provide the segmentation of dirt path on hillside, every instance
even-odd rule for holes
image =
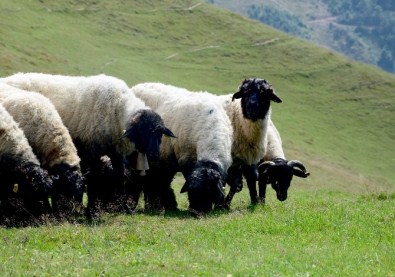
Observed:
[[[330,16],[332,17],[328,17],[312,20],[306,22],[309,23],[316,24],[314,23],[323,24],[328,24],[334,22],[336,22],[337,17],[335,16]]]

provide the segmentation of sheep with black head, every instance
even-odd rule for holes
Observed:
[[[143,165],[142,170],[146,170],[147,160],[155,160],[159,155],[159,147],[162,136],[175,136],[165,125],[161,117],[147,106],[131,92],[125,82],[117,78],[105,75],[87,76],[68,76],[37,73],[19,73],[0,80],[9,84],[25,90],[33,90],[49,98],[57,110],[70,133],[77,148],[81,161],[81,166],[85,172],[89,168],[89,173],[85,175],[88,195],[88,216],[98,202],[102,202],[106,205],[117,200],[118,196],[125,193],[123,184],[124,172],[124,158],[134,152],[141,153],[136,156],[144,162],[136,162],[137,165]],[[114,170],[114,179],[112,184],[103,184],[100,177],[102,166],[100,158],[105,155],[109,157]]]
[[[145,186],[144,193],[147,201],[155,202],[155,196],[159,195],[159,206],[167,210],[173,210],[177,208],[176,200],[171,187],[171,183],[177,171],[181,171],[186,179],[181,192],[188,192],[189,210],[196,216],[212,210],[213,206],[224,206],[224,186],[228,168],[232,164],[231,149],[233,137],[233,129],[225,111],[215,95],[205,92],[192,92],[186,89],[159,83],[142,83],[130,89],[149,106],[161,115],[166,125],[170,127],[178,135],[176,140],[164,139],[160,148],[160,159],[154,170],[148,173],[149,181]]]
[[[41,168],[39,161],[35,155],[24,134],[12,117],[1,104],[0,107],[0,217],[14,216],[14,209],[11,209],[10,199],[17,199],[18,204],[20,199],[23,206],[22,210],[28,212],[24,214],[35,219],[44,214],[50,213],[51,210],[48,198],[52,188],[52,181],[46,171]],[[16,217],[18,222],[20,218]]]
[[[82,211],[82,200],[85,189],[80,166],[80,159],[68,130],[64,125],[58,113],[53,105],[47,97],[35,92],[22,90],[0,82],[0,101],[2,104],[13,117],[23,131],[34,152],[39,160],[42,167],[48,171],[53,181],[53,187],[51,197],[52,208],[55,214],[59,215],[64,215],[75,214]]]
[[[251,78],[243,80],[235,94],[219,96],[220,101],[225,109],[228,116],[231,120],[234,132],[234,138],[232,148],[232,154],[233,162],[231,167],[229,168],[227,182],[230,186],[230,191],[226,198],[226,206],[229,207],[235,193],[240,191],[240,170],[246,179],[252,204],[258,203],[258,197],[256,185],[258,178],[257,165],[265,152],[267,144],[267,131],[271,116],[271,102],[279,103],[283,102],[277,95],[271,84],[267,80],[256,78]]]
[[[281,137],[277,129],[272,121],[270,121],[268,129],[268,143],[264,157],[258,166],[259,178],[259,198],[260,202],[264,203],[266,194],[266,185],[271,184],[276,193],[277,199],[280,201],[286,201],[288,194],[288,190],[291,184],[293,176],[296,176],[302,178],[307,178],[310,174],[306,169],[303,163],[297,160],[287,160],[284,154]]]

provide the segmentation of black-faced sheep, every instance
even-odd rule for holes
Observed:
[[[52,103],[47,98],[40,94],[33,92],[24,91],[6,84],[0,83],[0,102],[12,116],[24,133],[35,154],[39,160],[42,167],[48,171],[53,181],[53,187],[51,196],[53,209],[56,214],[62,213],[68,214],[74,212],[75,207],[78,210],[82,208],[82,197],[85,190],[80,166],[80,160],[68,130],[64,125],[58,113]]]
[[[13,198],[22,199],[23,207],[29,215],[36,217],[50,212],[50,206],[48,198],[52,187],[52,181],[48,175],[48,173],[41,168],[40,164],[28,142],[23,132],[18,126],[10,114],[6,111],[4,107],[0,105],[0,202],[1,212],[0,217],[9,215],[9,204],[8,199]]]
[[[214,95],[207,93],[194,93],[184,89],[159,83],[142,83],[130,89],[149,106],[161,115],[166,125],[170,127],[178,135],[176,140],[164,139],[160,149],[160,163],[148,174],[149,180],[147,185],[154,184],[155,188],[145,190],[144,193],[148,194],[148,202],[151,194],[158,190],[162,198],[165,209],[176,209],[176,203],[174,193],[169,188],[176,172],[181,171],[185,178],[186,182],[181,191],[188,191],[189,209],[192,213],[197,215],[212,210],[213,204],[220,206],[224,204],[224,193],[223,188],[228,168],[232,164],[231,153],[233,134],[231,123],[224,110]]]
[[[124,190],[123,185],[123,161],[124,157],[136,151],[143,153],[142,157],[155,160],[159,157],[159,148],[162,135],[174,136],[172,132],[165,127],[160,116],[149,108],[131,92],[125,82],[119,79],[104,75],[86,77],[54,75],[37,73],[19,73],[0,80],[21,89],[37,91],[50,99],[56,108],[70,133],[78,150],[82,168],[89,169],[89,174],[85,175],[88,195],[88,211],[95,206],[97,202],[107,203],[116,200],[118,194],[122,194]],[[102,166],[100,159],[104,154],[110,157],[116,178],[113,185],[102,183],[100,177]]]
[[[245,79],[239,87],[237,92],[232,95],[219,96],[220,101],[224,107],[232,123],[234,132],[234,139],[232,147],[232,153],[233,163],[228,172],[228,177],[227,181],[230,186],[230,191],[226,199],[226,206],[229,206],[234,194],[240,190],[240,184],[238,176],[240,171],[245,176],[249,190],[251,203],[255,205],[258,201],[256,182],[258,178],[257,165],[265,152],[265,148],[267,144],[267,130],[271,115],[270,103],[273,101],[280,104],[282,101],[276,94],[273,88],[266,80],[262,79],[251,78]]]
[[[259,198],[260,202],[264,203],[266,194],[266,184],[271,184],[273,189],[276,191],[277,199],[284,202],[287,198],[287,193],[294,175],[298,177],[305,178],[309,176],[310,174],[305,167],[300,161],[294,160],[287,161],[282,147],[282,141],[279,133],[272,121],[270,121],[268,129],[268,141],[264,158],[258,166],[259,178]]]

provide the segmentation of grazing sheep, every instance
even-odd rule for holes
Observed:
[[[165,209],[176,209],[177,205],[174,194],[170,188],[171,183],[177,171],[181,171],[186,181],[181,192],[188,191],[189,209],[195,215],[210,211],[214,204],[220,206],[224,205],[224,193],[223,188],[228,168],[232,164],[231,153],[233,134],[231,123],[225,111],[212,94],[206,93],[194,93],[184,89],[159,83],[143,83],[130,88],[133,92],[162,117],[166,125],[176,132],[177,140],[164,139],[160,149],[160,164],[148,173],[147,187],[155,184],[155,188],[148,188],[144,191],[146,199],[151,199],[151,195],[158,191],[162,198]]]
[[[41,168],[40,164],[28,142],[23,132],[18,126],[10,114],[6,111],[4,107],[0,105],[0,202],[1,212],[0,217],[8,214],[7,206],[9,198],[15,198],[22,199],[24,204],[23,209],[27,210],[27,213],[35,217],[50,212],[50,207],[48,199],[50,191],[52,186],[52,182],[46,171]]]
[[[251,78],[244,80],[235,94],[231,95],[218,96],[232,123],[234,132],[234,139],[232,149],[233,164],[228,171],[228,175],[227,182],[230,186],[230,191],[225,201],[227,207],[229,207],[234,194],[241,189],[240,187],[239,172],[241,171],[246,179],[250,195],[251,203],[255,205],[258,201],[256,186],[258,175],[256,166],[265,152],[267,141],[267,130],[271,115],[270,103],[273,101],[280,104],[282,101],[276,94],[273,88],[266,80],[262,79]]]
[[[296,160],[287,161],[282,148],[282,143],[280,135],[272,121],[270,121],[268,128],[268,141],[264,158],[258,166],[259,178],[259,198],[262,203],[265,203],[266,188],[266,184],[271,183],[273,189],[276,191],[277,199],[284,202],[287,198],[287,192],[294,174],[296,177],[307,178],[310,174],[302,163]]]
[[[80,165],[80,160],[68,130],[64,125],[58,113],[52,103],[47,98],[40,94],[26,91],[4,84],[0,83],[0,102],[13,117],[23,131],[28,141],[39,160],[42,167],[47,170],[52,177],[53,183],[52,196],[52,207],[55,213],[69,213],[73,211],[73,208],[82,208],[82,200],[84,189],[83,180]]]
[[[174,136],[172,132],[164,126],[162,119],[131,92],[125,82],[119,79],[104,75],[100,75],[87,77],[54,75],[38,73],[18,73],[0,80],[21,89],[36,91],[49,98],[56,108],[73,139],[81,159],[81,165],[83,169],[89,169],[89,174],[85,175],[88,195],[88,213],[99,202],[107,204],[116,200],[118,195],[124,193],[123,182],[123,160],[125,156],[136,151],[144,154],[138,156],[144,159],[159,159],[159,148],[162,135]],[[100,178],[102,167],[100,157],[105,155],[110,157],[116,179],[113,184],[103,184]]]

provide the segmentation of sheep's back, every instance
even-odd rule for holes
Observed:
[[[35,155],[26,138],[23,131],[18,127],[18,125],[11,116],[1,104],[0,106],[0,156],[9,156],[22,159],[21,160],[29,161],[34,164],[39,165],[39,162]]]
[[[71,137],[68,130],[64,125],[61,118],[52,103],[44,96],[34,92],[25,91],[9,86],[5,88],[0,86],[0,100],[4,106],[23,130],[29,142],[36,154],[40,159],[42,165],[50,167],[63,163],[72,166],[78,166],[80,161]]]
[[[79,76],[70,76],[54,75],[38,73],[20,73],[1,79],[1,81],[24,90],[36,91],[49,98],[54,105],[73,138],[87,144],[94,143],[111,145],[118,139],[122,132],[122,126],[120,126],[119,118],[120,106],[123,106],[122,101],[122,96],[123,92],[128,90],[126,83],[116,78],[104,75],[91,76],[87,77]]]
[[[178,139],[172,139],[164,138],[161,145],[161,157],[166,159],[174,154],[177,158],[180,165],[181,166],[191,160],[209,159],[216,162],[226,169],[230,166],[231,162],[232,128],[231,124],[224,110],[218,103],[214,95],[203,92],[191,92],[185,89],[179,88],[173,86],[156,83],[147,83],[138,85],[132,88],[136,95],[161,116],[166,126],[175,133]]]

